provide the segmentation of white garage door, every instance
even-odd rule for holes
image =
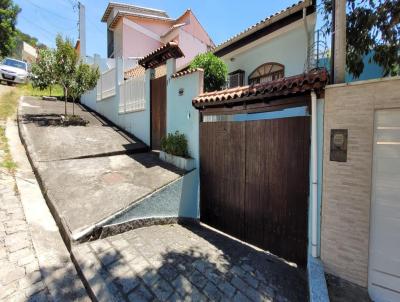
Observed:
[[[371,298],[375,301],[400,301],[400,110],[380,110],[375,112],[375,132],[374,147],[372,193],[371,222],[370,247],[369,274],[369,291]]]

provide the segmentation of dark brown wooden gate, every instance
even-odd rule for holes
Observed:
[[[150,107],[151,113],[151,149],[159,150],[161,146],[161,140],[166,134],[166,76],[165,76],[154,79],[151,80],[151,97],[150,95],[151,103]]]
[[[239,238],[303,266],[306,265],[307,249],[309,174],[310,118],[305,116],[276,119],[238,122],[201,122],[200,130],[201,221]]]

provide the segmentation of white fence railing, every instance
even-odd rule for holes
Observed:
[[[116,79],[115,72],[115,68],[112,68],[102,73],[98,81],[97,86],[97,100],[99,101],[103,99],[108,98],[115,95],[116,93],[116,84],[115,86]]]
[[[145,75],[140,76],[132,78],[125,81],[119,86],[120,88],[119,112],[122,113],[137,111],[144,110],[145,108]]]

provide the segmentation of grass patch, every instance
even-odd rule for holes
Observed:
[[[63,90],[61,86],[59,85],[52,85],[51,90],[51,95],[50,92],[50,88],[43,90],[41,90],[37,88],[32,87],[32,86],[31,82],[27,84],[22,86],[23,93],[24,95],[33,96],[48,96],[59,97],[63,96]]]
[[[10,171],[14,172],[16,167],[17,167],[16,163],[13,161],[9,148],[8,143],[5,132],[5,128],[2,126],[0,126],[0,167],[6,168]]]
[[[21,89],[13,89],[0,95],[0,167],[5,168],[12,172],[14,172],[16,165],[11,156],[6,136],[5,129],[5,124],[7,119],[15,115],[17,108],[18,104],[18,100],[21,94]]]
[[[15,113],[17,108],[18,102],[18,100],[20,96],[20,90],[14,89],[1,95],[0,96],[0,120],[5,120],[9,117],[13,116]]]

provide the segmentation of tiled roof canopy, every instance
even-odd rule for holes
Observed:
[[[154,68],[163,64],[169,59],[172,58],[179,58],[185,55],[183,53],[176,42],[168,42],[168,43],[155,50],[146,56],[144,58],[140,59],[138,63],[142,66],[147,69],[150,68]]]
[[[296,3],[291,6],[264,19],[251,26],[218,45],[213,51],[215,55],[222,56],[230,52],[264,36],[282,27],[302,18],[302,11],[305,7],[307,10],[307,15],[315,11],[315,0],[303,0]]]
[[[313,90],[319,92],[324,88],[328,81],[328,76],[325,69],[317,70],[308,73],[280,79],[273,81],[258,84],[250,86],[244,86],[218,91],[201,94],[192,101],[194,107],[199,108],[228,105],[242,102],[265,99],[270,99],[287,96],[291,96],[304,93]]]

